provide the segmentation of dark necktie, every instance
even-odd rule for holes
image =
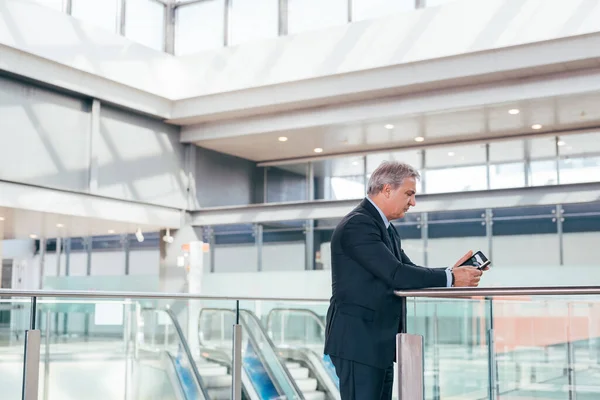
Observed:
[[[387,229],[389,235],[391,240],[392,244],[393,251],[396,257],[400,260],[400,254],[398,246],[398,242],[397,240],[395,231],[391,223],[390,224]]]

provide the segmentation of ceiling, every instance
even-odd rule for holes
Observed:
[[[134,224],[107,220],[72,216],[19,209],[0,207],[0,239],[23,239],[41,237],[51,238],[60,237],[77,237],[116,234],[135,233],[138,227],[144,232],[158,232],[162,227],[148,225],[140,226]]]
[[[492,138],[549,133],[558,131],[600,127],[600,93],[578,95],[530,100],[516,103],[506,103],[483,107],[449,110],[442,112],[417,115],[408,117],[373,120],[352,124],[341,124],[302,129],[269,132],[197,141],[197,145],[206,148],[258,162],[276,162],[298,158],[319,157],[328,157],[341,154],[358,154],[369,151],[388,151],[400,148]],[[534,129],[533,124],[540,124],[542,129]],[[422,137],[424,142],[415,142],[416,137]],[[314,148],[324,149],[321,153],[315,153]],[[286,137],[287,141],[280,141],[279,137]],[[510,113],[509,110],[518,110],[518,113]]]

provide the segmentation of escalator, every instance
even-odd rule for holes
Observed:
[[[256,390],[261,399],[275,399],[277,394],[284,395],[272,382],[282,382],[289,387],[294,386],[299,394],[299,398],[309,400],[334,400],[339,399],[339,392],[326,363],[313,351],[303,348],[276,348],[254,313],[246,310],[240,310],[240,323],[244,330],[243,337],[248,339],[244,344],[243,360],[244,370],[248,380],[248,384]],[[201,311],[199,321],[199,341],[204,349],[231,349],[231,333],[228,329],[234,324],[235,313],[229,309],[205,309]],[[286,400],[292,398],[285,395]]]
[[[141,400],[211,400],[207,390],[178,321],[170,310],[142,309],[139,314],[137,323],[138,331],[135,340],[135,355],[133,363],[133,399]]]
[[[280,360],[271,343],[254,314],[244,310],[240,310],[240,324],[242,328],[242,375],[243,397],[248,400],[299,400],[307,398],[292,376]],[[232,354],[232,346],[233,326],[237,317],[232,309],[205,308],[200,311],[198,322],[198,338],[200,345],[200,351],[206,359],[215,361],[223,359],[223,354]]]
[[[318,381],[318,385],[324,395],[323,399],[340,400],[339,385],[339,380],[329,356],[323,354],[323,350],[325,330],[325,324],[313,310],[303,309],[275,308],[269,312],[266,320],[267,332],[281,357],[285,360],[286,364],[291,371],[298,369],[303,370],[302,374],[307,374],[313,377]]]

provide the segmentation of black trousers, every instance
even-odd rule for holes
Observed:
[[[339,380],[341,400],[391,400],[393,388],[393,364],[385,369],[378,368],[332,356],[330,357],[335,368]]]

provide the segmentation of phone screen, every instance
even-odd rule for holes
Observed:
[[[486,256],[480,251],[476,253],[462,264],[462,265],[469,266],[473,266],[477,268],[482,268],[486,266],[490,263]]]

